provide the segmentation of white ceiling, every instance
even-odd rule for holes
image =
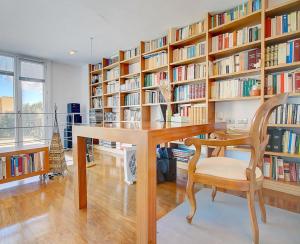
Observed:
[[[131,48],[137,45],[139,41],[158,37],[172,27],[185,25],[201,19],[207,11],[215,11],[222,10],[237,5],[241,0],[145,0],[0,0],[0,50],[5,51],[44,58],[66,63],[81,64],[94,63],[99,61],[101,57],[109,56],[121,49]],[[90,49],[90,37],[94,37],[94,51],[92,57]],[[71,56],[67,53],[73,49],[78,51],[77,55]]]

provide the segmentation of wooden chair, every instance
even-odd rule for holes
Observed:
[[[273,110],[278,106],[287,102],[288,94],[282,94],[273,97],[261,105],[254,116],[249,133],[247,135],[230,137],[224,133],[219,133],[219,139],[215,140],[204,140],[196,138],[187,138],[184,144],[188,146],[194,145],[196,149],[195,155],[188,164],[188,180],[186,190],[187,197],[190,205],[190,211],[186,221],[191,222],[196,210],[196,205],[194,189],[194,183],[200,183],[210,185],[213,187],[212,196],[213,202],[218,188],[246,192],[252,230],[253,240],[255,244],[259,243],[259,232],[255,210],[254,197],[256,192],[258,193],[259,203],[262,221],[266,224],[266,214],[262,191],[263,175],[261,170],[265,148],[268,142],[267,125],[269,118]],[[223,153],[226,146],[237,146],[240,145],[249,145],[251,152],[251,158],[249,164],[244,161],[226,157],[225,158]],[[201,145],[214,146],[218,147],[214,151],[212,157],[199,160],[201,152]]]

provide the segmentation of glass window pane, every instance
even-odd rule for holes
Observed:
[[[0,147],[9,146],[14,146],[15,140],[15,129],[12,127],[15,127],[15,114],[7,114],[14,112],[14,84],[13,77],[11,76],[4,75],[0,75],[0,130]]]
[[[44,87],[44,83],[38,82],[34,82],[22,81],[22,113],[30,113],[28,114],[23,114],[22,117],[23,137],[24,145],[40,143],[43,143],[45,138],[45,128],[43,127],[45,122],[45,118],[43,113],[44,111],[44,98],[43,93]]]
[[[21,61],[21,71],[20,75],[21,77],[39,79],[45,79],[44,76],[44,64],[40,63],[33,62],[27,61]]]
[[[0,70],[2,71],[6,71],[13,72],[14,70],[14,58],[12,57],[0,55]]]

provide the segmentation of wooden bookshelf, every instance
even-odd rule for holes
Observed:
[[[205,17],[205,31],[201,33],[187,37],[178,41],[169,42],[167,45],[145,52],[145,42],[140,40],[140,55],[125,59],[123,51],[119,51],[119,62],[116,64],[106,65],[103,58],[103,67],[101,71],[97,70],[90,72],[90,76],[99,73],[103,72],[103,94],[106,94],[105,84],[111,80],[106,80],[105,72],[113,67],[120,66],[120,85],[125,79],[140,76],[140,85],[139,89],[124,91],[119,92],[120,98],[120,103],[117,108],[120,115],[120,121],[124,121],[123,115],[123,110],[128,107],[123,102],[124,96],[129,93],[140,92],[140,104],[129,107],[136,107],[141,109],[141,120],[146,121],[151,120],[151,107],[163,105],[167,103],[145,103],[145,90],[158,90],[159,86],[156,85],[144,87],[144,79],[146,74],[154,73],[162,71],[167,72],[170,84],[173,91],[177,86],[201,82],[205,82],[206,87],[205,94],[205,98],[195,99],[191,99],[180,101],[175,101],[173,95],[172,105],[173,113],[180,104],[205,103],[207,107],[207,114],[208,122],[215,122],[215,110],[218,103],[228,101],[236,103],[244,101],[257,101],[261,104],[267,99],[273,96],[264,94],[265,87],[264,80],[267,75],[274,72],[292,70],[296,68],[300,68],[300,62],[296,62],[291,64],[283,64],[269,67],[265,67],[265,50],[267,46],[287,41],[296,38],[300,38],[300,30],[293,32],[267,38],[265,38],[265,20],[268,15],[272,17],[295,9],[300,10],[300,0],[292,0],[273,6],[268,6],[268,0],[262,0],[262,8],[243,17],[213,28],[211,26],[211,17],[214,13],[208,13]],[[255,48],[261,48],[261,67],[255,69],[236,72],[230,74],[218,75],[209,74],[208,69],[210,61],[230,56],[243,51],[249,50]],[[243,77],[254,77],[261,80],[261,91],[259,96],[239,97],[220,99],[211,99],[211,82],[216,81]],[[218,35],[251,26],[261,24],[261,36],[260,40],[255,41],[234,47],[212,52],[212,37]],[[173,68],[178,66],[191,64],[202,63],[206,64],[207,70],[205,78],[179,81],[173,81]],[[204,56],[173,62],[173,50],[179,48],[200,42],[201,41],[206,41],[206,52]],[[264,186],[271,189],[297,195],[300,190],[300,186],[297,184],[282,182],[278,182],[271,180],[266,180]],[[157,53],[165,50],[169,58],[167,64],[162,66],[145,69],[145,56]],[[140,72],[132,73],[126,72],[126,67],[130,64],[139,63],[141,68]],[[266,155],[271,155],[298,159],[300,155],[290,154],[266,152]],[[300,128],[300,125],[268,125],[273,127],[294,128]],[[227,150],[232,150],[246,152],[250,149],[238,147],[228,147]],[[299,97],[300,93],[290,93],[290,97]],[[107,107],[104,100],[104,111],[110,111],[111,107]],[[88,83],[91,87],[97,85]],[[169,32],[168,40],[171,40]],[[109,93],[102,97],[108,97]]]

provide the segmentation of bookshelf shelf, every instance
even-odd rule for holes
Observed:
[[[269,124],[268,127],[278,127],[281,128],[279,127],[288,128],[300,128],[300,124]]]
[[[160,87],[157,85],[153,85],[155,86],[149,86],[141,88],[144,90],[151,89],[157,89]]]
[[[283,35],[278,35],[266,38],[265,41],[266,44],[270,45],[283,42],[289,40],[296,38],[299,38],[300,36],[300,31],[294,31],[296,32],[292,32],[281,34]]]
[[[101,74],[102,73],[102,69],[98,69],[100,70],[94,70],[89,73],[93,75]]]
[[[133,57],[129,59],[121,61],[120,60],[120,64],[132,64],[136,63],[140,61],[140,56],[137,56]]]
[[[118,77],[116,78],[115,78],[103,81],[103,83],[106,83],[114,81],[118,81],[119,79],[119,77]]]
[[[120,91],[120,93],[133,93],[141,91],[140,90],[140,88],[136,88],[138,89],[134,89],[128,90]]]
[[[263,187],[269,189],[277,191],[279,191],[294,195],[299,196],[300,196],[300,184],[296,182],[291,182],[279,181],[268,179],[264,179],[263,182]]]
[[[102,84],[102,82],[96,82],[98,83],[94,83],[90,85],[91,87],[96,86],[98,86]]]
[[[237,97],[229,98],[213,99],[209,99],[209,102],[218,102],[233,101],[251,100],[257,100],[261,98],[261,96],[251,96],[247,97]]]
[[[218,26],[210,29],[209,32],[209,33],[214,35],[223,32],[223,33],[225,32],[233,29],[237,29],[249,24],[250,23],[256,21],[260,21],[261,14],[261,10],[259,10],[254,12],[240,18],[224,24]]]
[[[142,71],[142,73],[150,73],[162,71],[167,69],[168,67],[168,65],[165,65],[161,66],[148,69]]]
[[[147,104],[143,104],[141,105],[146,107],[149,106],[154,106],[165,105],[168,103],[148,103]]]
[[[132,78],[140,75],[140,72],[135,72],[137,73],[125,74],[127,75],[123,75],[119,78],[127,79],[128,78]]]
[[[205,37],[206,36],[206,32],[202,33],[195,35],[189,37],[175,42],[170,43],[170,46],[175,47],[177,47],[189,44],[201,39]]]
[[[220,75],[210,76],[209,79],[222,79],[235,77],[242,76],[252,75],[256,73],[258,73],[262,70],[260,68],[258,69],[246,70],[244,71],[236,72],[228,74]]]
[[[265,71],[269,73],[271,72],[284,71],[295,68],[300,67],[300,61],[298,62],[297,62],[286,64],[280,64],[275,66],[265,67]]]
[[[174,85],[179,85],[193,83],[200,82],[204,82],[207,80],[205,79],[194,79],[192,80],[188,80],[180,81],[172,82],[169,84],[176,86]]]
[[[300,93],[289,93],[289,97],[296,97],[300,96]],[[264,95],[264,98],[268,99],[266,98],[270,98],[276,95]]]
[[[101,95],[94,95],[96,96],[91,96],[91,98],[98,98],[103,96]]]
[[[206,60],[206,56],[197,56],[199,57],[195,57],[188,59],[182,60],[170,63],[170,66],[175,66],[182,65],[191,64],[197,62],[204,62]]]
[[[168,50],[168,45],[165,45],[165,46],[152,50],[151,51],[142,53],[142,55],[143,57],[148,55],[151,54],[152,54],[166,50]]]
[[[274,16],[284,12],[287,12],[293,9],[299,9],[299,0],[291,0],[283,3],[277,4],[273,6],[271,6],[265,10],[265,15],[268,16]]]
[[[228,48],[214,52],[210,52],[209,55],[210,56],[212,56],[216,58],[221,58],[225,56],[229,55],[242,51],[254,48],[260,47],[261,43],[261,40],[256,41],[252,42],[243,45],[237,46],[230,48]]]
[[[132,107],[137,108],[142,106],[139,105],[124,105],[120,107],[124,108],[128,108]]]
[[[118,65],[119,67],[119,62],[116,62],[114,63],[104,67],[104,70],[110,70],[117,67]]]
[[[265,154],[266,155],[278,156],[283,157],[296,158],[300,158],[300,154],[294,154],[279,152],[272,152],[266,151]]]
[[[172,104],[177,104],[190,103],[201,102],[205,102],[206,100],[206,98],[200,98],[196,99],[192,99],[179,101],[174,101],[170,103]]]

